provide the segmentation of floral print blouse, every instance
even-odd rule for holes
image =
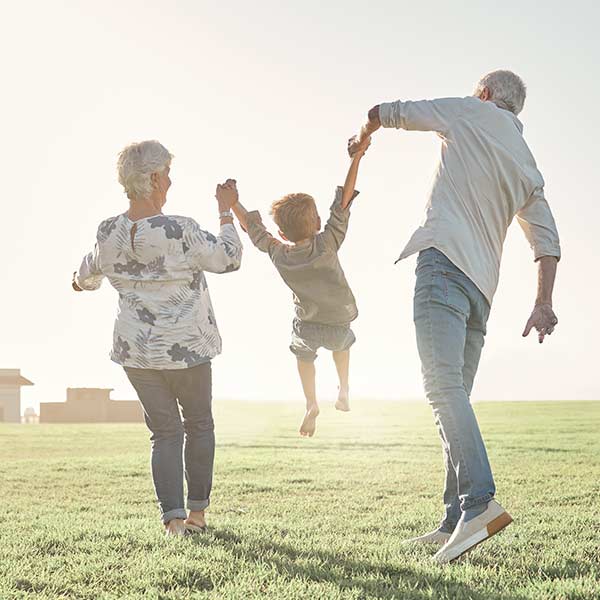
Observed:
[[[111,359],[122,366],[147,369],[178,369],[191,367],[207,361],[220,353],[222,346],[204,272],[225,273],[238,270],[241,264],[242,244],[233,224],[222,225],[218,238],[203,229],[190,217],[158,215],[133,221],[123,214],[103,221],[99,226],[94,250],[85,256],[75,278],[77,285],[84,290],[97,290],[106,276],[119,295],[119,307],[114,329]]]

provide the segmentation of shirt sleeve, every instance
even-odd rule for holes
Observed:
[[[550,208],[544,195],[543,187],[537,187],[526,204],[517,214],[517,219],[530,245],[534,252],[534,257],[536,261],[542,257],[547,256],[553,256],[560,260],[561,254],[559,237],[555,221]]]
[[[101,286],[104,275],[101,270],[99,254],[98,243],[96,243],[93,251],[89,253],[84,257],[78,270],[75,275],[75,282],[82,290],[93,291],[99,289]]]
[[[186,224],[183,237],[183,248],[188,264],[194,268],[213,273],[226,273],[240,269],[243,247],[234,224],[225,224],[221,226],[219,235],[215,236],[211,233],[202,229],[196,222],[190,219]]]
[[[354,189],[350,203],[344,210],[341,205],[343,192],[343,186],[337,186],[334,201],[330,208],[330,215],[323,232],[318,235],[325,243],[336,250],[340,248],[345,238],[349,224],[350,212],[350,207],[352,202],[360,192]]]
[[[444,134],[457,118],[461,116],[468,104],[474,98],[443,98],[441,99],[414,101],[397,101],[379,105],[379,118],[383,127],[409,130],[426,131],[433,131]]]
[[[277,249],[283,244],[272,236],[263,224],[259,211],[252,211],[248,213],[246,218],[247,232],[253,244],[260,250],[269,254],[272,259]]]

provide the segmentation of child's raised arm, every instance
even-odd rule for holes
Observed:
[[[241,227],[249,236],[253,244],[260,250],[267,253],[272,257],[273,253],[277,247],[281,245],[265,228],[258,211],[247,211],[245,207],[240,203],[238,199],[232,207],[232,211],[237,217]],[[228,179],[223,187],[229,189],[233,189],[237,192],[236,180]]]
[[[357,178],[359,164],[361,159],[372,141],[370,137],[365,137],[358,145],[352,157],[351,162],[343,188],[342,200],[341,205],[343,209],[347,208],[353,196]]]

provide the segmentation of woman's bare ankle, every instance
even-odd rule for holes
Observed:
[[[165,524],[165,529],[168,535],[185,535],[185,523],[183,519],[173,519],[166,523]]]
[[[202,511],[190,511],[186,520],[187,522],[191,522],[200,526],[206,526],[206,522],[205,511],[201,510]]]

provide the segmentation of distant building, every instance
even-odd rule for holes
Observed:
[[[20,374],[20,369],[0,369],[0,422],[21,423],[20,389],[22,386],[35,385]]]
[[[26,424],[34,424],[39,423],[39,417],[34,408],[32,407],[27,407],[24,412],[24,416],[23,417],[22,422]]]
[[[143,414],[139,401],[130,401],[110,400],[111,389],[101,388],[67,388],[67,402],[46,402],[40,403],[40,423],[58,423],[139,422],[143,422]]]

